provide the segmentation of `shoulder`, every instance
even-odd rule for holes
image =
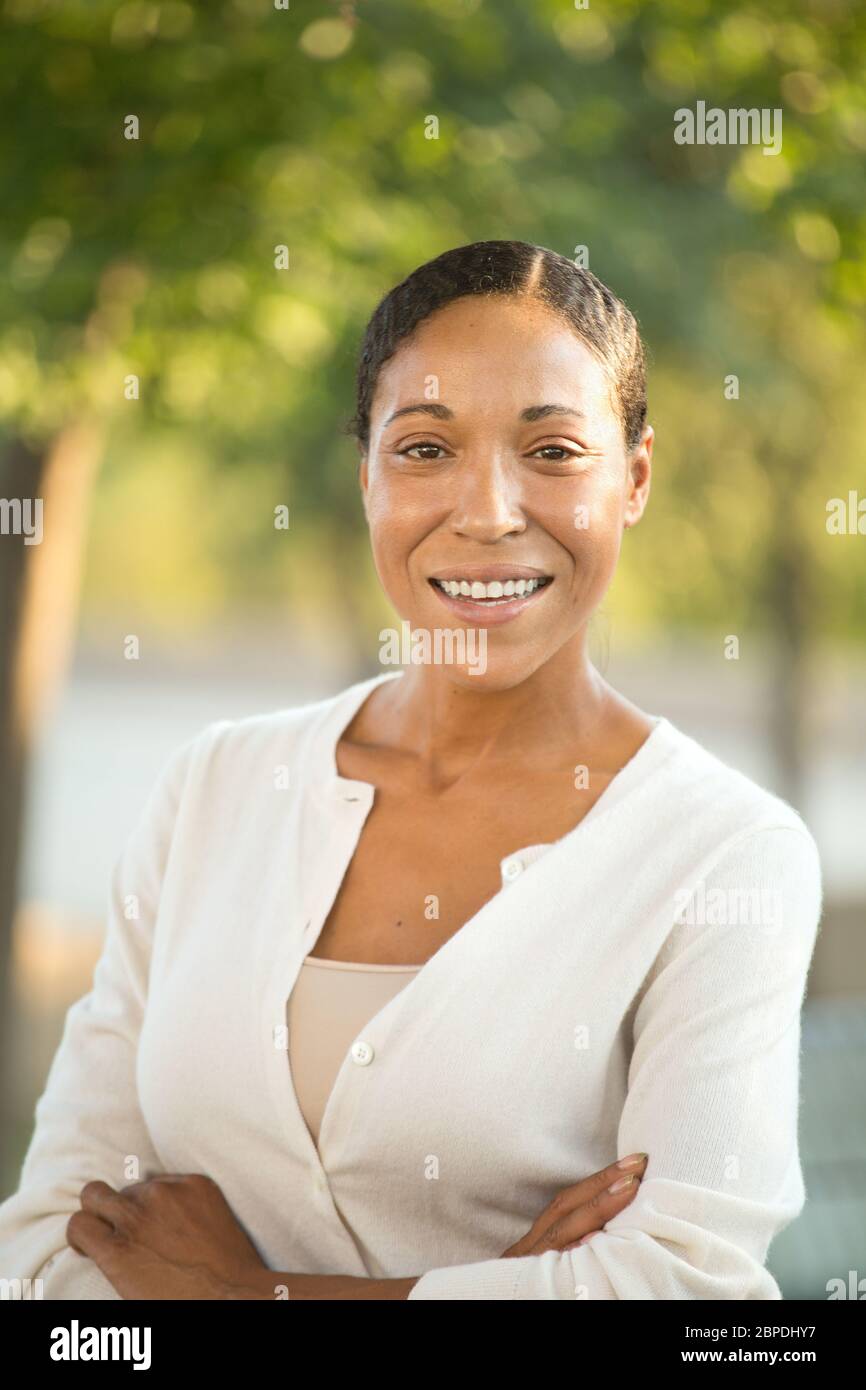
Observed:
[[[384,677],[376,676],[353,684],[323,698],[235,719],[216,720],[206,726],[173,753],[170,763],[187,782],[218,784],[225,788],[265,776],[272,780],[275,769],[285,767],[310,778],[324,770],[333,773],[332,753],[339,733],[368,694]]]
[[[822,867],[817,843],[803,816],[786,799],[757,782],[663,719],[657,752],[656,777],[650,779],[644,811],[654,868],[660,868],[665,886],[662,920],[673,921],[659,965],[683,954],[709,971],[722,970],[726,988],[749,987],[762,971],[781,988],[788,981],[795,993],[801,988],[820,925],[823,903]]]
[[[656,807],[662,818],[689,840],[709,851],[715,849],[718,857],[732,853],[739,846],[743,855],[761,854],[803,863],[820,876],[819,854],[815,840],[801,813],[781,795],[772,791],[727,762],[664,718],[659,732],[663,753],[656,781]]]

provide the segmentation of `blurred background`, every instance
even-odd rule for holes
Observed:
[[[378,629],[393,624],[368,555],[349,420],[358,339],[380,296],[418,264],[449,247],[484,238],[528,239],[589,264],[636,312],[650,350],[650,417],[657,434],[653,494],[645,522],[632,533],[593,639],[597,663],[617,686],[798,806],[822,848],[827,901],[804,1009],[801,1149],[809,1199],[805,1214],[774,1242],[769,1262],[787,1298],[826,1298],[826,1280],[866,1272],[866,900],[864,710],[866,703],[866,541],[863,390],[866,287],[866,13],[857,0],[595,1],[582,10],[570,0],[360,0],[337,3],[4,0],[0,51],[3,275],[0,279],[0,498],[44,498],[44,540],[30,546],[7,525],[0,537],[0,983],[3,991],[0,1198],[13,1190],[67,1006],[87,990],[101,941],[110,870],[166,756],[205,723],[319,698],[378,670]],[[706,106],[782,110],[783,149],[674,143],[675,110]],[[827,527],[831,499],[842,499],[850,524],[838,535]]]

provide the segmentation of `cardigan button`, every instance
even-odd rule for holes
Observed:
[[[504,861],[502,868],[503,875],[507,880],[512,880],[519,876],[523,869],[522,863],[517,857]]]
[[[351,1055],[356,1064],[363,1066],[369,1065],[374,1056],[374,1050],[371,1044],[363,1040],[357,1040],[352,1046],[351,1051]]]

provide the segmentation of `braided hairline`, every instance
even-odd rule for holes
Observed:
[[[356,414],[347,427],[366,449],[369,437],[369,415],[379,371],[404,339],[436,310],[457,299],[473,294],[526,295],[543,303],[564,318],[608,370],[629,453],[638,445],[646,421],[645,356],[638,326],[632,313],[594,274],[550,250],[523,242],[483,242],[449,251],[415,270],[383,298],[370,320],[363,339],[358,365]]]

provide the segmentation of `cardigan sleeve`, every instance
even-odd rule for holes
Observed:
[[[136,1065],[137,1045],[145,1009],[150,957],[162,881],[178,804],[192,748],[203,735],[199,734],[174,752],[164,766],[114,868],[110,887],[106,934],[90,992],[68,1009],[63,1034],[35,1113],[35,1127],[22,1168],[18,1190],[0,1206],[0,1276],[12,1280],[41,1279],[44,1299],[119,1299],[119,1295],[94,1263],[67,1246],[65,1230],[70,1215],[79,1209],[79,1193],[87,1181],[100,1179],[117,1188],[163,1170],[137,1102]]]
[[[672,904],[672,927],[637,998],[626,1096],[618,1130],[618,1157],[638,1150],[649,1154],[645,1176],[633,1201],[586,1244],[569,1251],[483,1261],[427,1271],[412,1288],[408,1299],[774,1300],[782,1296],[764,1261],[771,1241],[803,1208],[805,1192],[798,1148],[800,1014],[821,912],[821,871],[815,841],[800,820],[764,829],[745,831],[721,851],[713,867]]]

